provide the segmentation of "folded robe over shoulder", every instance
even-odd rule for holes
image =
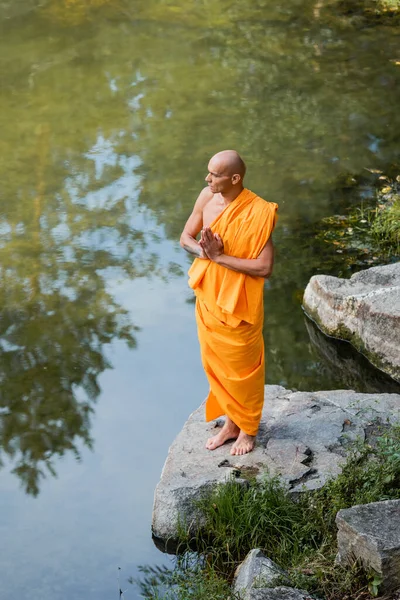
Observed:
[[[206,259],[195,259],[189,271],[189,283],[196,295],[196,317],[203,365],[210,385],[210,391],[206,403],[206,421],[212,420],[226,413],[246,434],[256,435],[261,417],[264,395],[265,371],[264,346],[262,333],[263,317],[263,291],[264,279],[239,273]],[[276,224],[278,205],[264,200],[245,188],[211,224],[212,231],[220,235],[224,243],[224,253],[239,258],[256,259],[267,242]]]

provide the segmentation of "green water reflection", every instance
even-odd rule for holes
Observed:
[[[235,147],[248,162],[248,187],[280,205],[280,222],[276,233],[277,261],[274,277],[266,289],[266,337],[269,382],[304,389],[333,386],[339,382],[324,370],[311,347],[300,307],[302,292],[310,276],[318,271],[347,272],[315,245],[309,233],[319,219],[346,207],[353,199],[342,192],[343,175],[384,167],[398,158],[400,79],[398,35],[394,28],[361,26],[335,13],[334,6],[313,1],[275,4],[261,0],[237,3],[198,1],[53,0],[41,2],[1,2],[1,122],[0,262],[1,336],[0,371],[2,376],[0,443],[3,453],[10,457],[27,493],[38,494],[41,475],[54,469],[53,456],[79,451],[79,443],[91,444],[90,415],[99,392],[97,376],[109,366],[103,348],[113,340],[122,338],[133,348],[135,327],[125,308],[117,303],[106,281],[111,270],[130,279],[150,274],[165,278],[181,273],[174,265],[160,266],[159,240],[146,229],[146,211],[159,223],[168,239],[176,241],[202,183],[208,157],[220,148]]]

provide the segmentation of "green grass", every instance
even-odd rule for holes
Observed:
[[[400,195],[397,194],[392,196],[391,200],[387,203],[377,207],[371,223],[371,233],[379,245],[383,248],[387,248],[395,254],[400,255]]]
[[[205,555],[212,554],[213,564],[217,571],[230,578],[234,570],[252,548],[261,547],[266,553],[283,567],[288,567],[296,556],[300,556],[318,547],[318,542],[315,536],[319,536],[314,524],[307,519],[304,510],[305,504],[293,502],[290,496],[277,478],[266,478],[261,484],[254,483],[247,489],[233,481],[217,487],[211,497],[203,499],[199,506],[206,520],[205,529],[195,542],[197,546]],[[187,542],[193,545],[193,539],[186,539]]]
[[[144,598],[155,600],[184,600],[191,598],[198,600],[225,600],[231,597],[227,583],[231,582],[236,568],[252,548],[260,548],[273,560],[288,571],[294,587],[300,587],[329,600],[365,600],[378,593],[379,583],[373,573],[366,573],[357,563],[348,568],[335,566],[336,544],[336,531],[335,518],[338,510],[358,504],[388,499],[400,498],[400,426],[379,425],[370,443],[355,443],[349,448],[348,457],[341,474],[315,493],[304,492],[295,501],[277,478],[266,477],[262,483],[252,482],[247,488],[233,481],[219,486],[209,495],[201,500],[198,506],[205,519],[205,528],[194,540],[188,533],[182,535],[181,546],[187,552],[174,569],[158,573],[149,571],[153,578]],[[197,554],[189,553],[195,541]]]
[[[322,220],[316,238],[325,244],[329,244],[335,252],[340,254],[340,260],[350,265],[365,266],[387,262],[397,258],[400,254],[400,175],[394,182],[383,176],[385,181],[382,188],[377,191],[374,201],[351,208],[347,215],[333,215]]]
[[[142,578],[137,582],[131,579],[131,583],[137,583],[143,598],[154,600],[226,600],[240,600],[239,596],[232,593],[231,588],[226,579],[216,573],[211,565],[202,566],[202,560],[188,553],[178,558],[174,568],[162,567],[141,567]]]

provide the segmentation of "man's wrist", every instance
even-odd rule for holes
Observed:
[[[195,257],[202,258],[203,251],[200,245],[194,248],[191,246],[187,244],[184,244],[183,247],[187,252],[195,256]]]
[[[212,260],[218,264],[219,264],[225,255],[222,253],[218,255],[213,258]]]

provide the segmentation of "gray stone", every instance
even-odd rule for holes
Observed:
[[[244,600],[248,597],[248,594],[251,589],[270,588],[280,585],[290,583],[287,573],[282,569],[273,561],[264,555],[260,549],[253,549],[248,554],[236,571],[233,588],[235,593],[240,593]]]
[[[178,519],[184,520],[194,534],[201,528],[201,520],[194,504],[203,494],[223,482],[236,476],[239,485],[246,485],[250,476],[261,480],[267,471],[280,477],[291,493],[299,493],[306,489],[318,489],[330,478],[338,474],[345,459],[348,440],[365,439],[365,428],[375,419],[392,422],[400,419],[400,394],[362,394],[351,391],[342,390],[311,392],[293,392],[279,386],[271,385],[265,387],[265,400],[259,433],[254,451],[244,456],[233,457],[229,454],[231,442],[211,452],[205,449],[205,440],[216,432],[216,423],[205,423],[203,405],[192,414],[170,448],[160,480],[155,491],[152,526],[154,539],[160,549],[172,552],[176,550]]]
[[[314,600],[312,596],[306,591],[288,587],[282,586],[274,588],[255,589],[251,590],[245,600]]]
[[[386,501],[354,506],[352,508],[340,510],[337,515],[336,520],[338,528],[338,549],[337,562],[343,564],[351,563],[356,559],[360,560],[366,568],[382,577],[382,583],[378,591],[386,593],[400,587],[400,500]]]
[[[304,293],[303,304],[306,313],[329,335],[350,341],[356,348],[368,357],[371,362],[394,378],[400,381],[400,262],[393,264],[371,268],[357,273],[347,280],[325,275],[319,275],[312,277]]]

